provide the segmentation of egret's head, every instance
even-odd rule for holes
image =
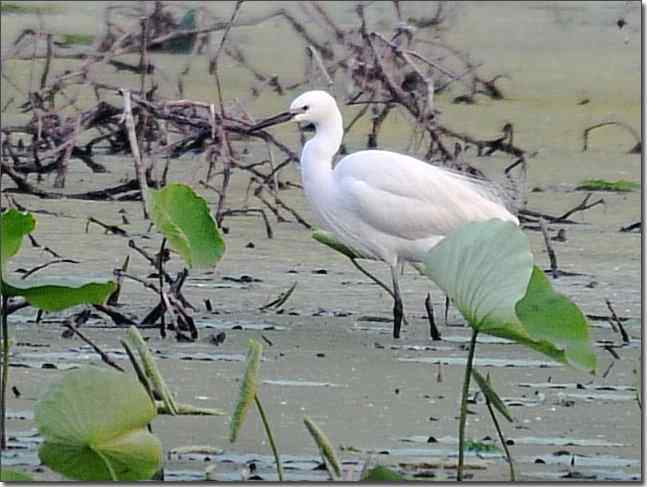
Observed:
[[[289,112],[294,115],[292,119],[296,122],[301,122],[312,123],[316,125],[320,122],[333,115],[337,112],[337,106],[333,97],[324,91],[317,90],[304,93],[295,99],[290,106]]]
[[[249,129],[250,133],[251,132],[291,120],[297,122],[311,123],[316,126],[330,118],[339,117],[339,111],[336,103],[333,97],[324,91],[317,90],[304,93],[296,98],[291,104],[289,110],[260,122]]]

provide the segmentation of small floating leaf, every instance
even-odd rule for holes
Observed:
[[[498,410],[508,421],[512,422],[513,420],[512,416],[506,406],[491,386],[488,380],[485,379],[476,369],[472,369],[472,374],[483,393],[490,402],[494,408]]]
[[[396,472],[382,465],[378,465],[367,471],[361,478],[362,481],[381,482],[387,482],[402,481],[406,480],[405,478]]]
[[[44,397],[34,405],[35,420],[39,431],[45,441],[39,451],[40,460],[54,470],[72,479],[91,481],[113,480],[130,481],[150,479],[161,466],[162,458],[161,444],[157,438],[147,431],[146,427],[156,415],[155,406],[141,385],[131,376],[113,370],[94,367],[85,367],[66,374],[62,381],[51,386]]]
[[[215,265],[221,258],[225,250],[225,244],[212,217],[206,202],[203,198],[199,196],[187,185],[172,182],[160,190],[149,190],[152,205],[151,210],[151,216],[157,228],[167,239],[171,248],[180,254],[188,267],[210,267]]]
[[[230,442],[235,442],[244,421],[247,412],[254,401],[257,390],[257,374],[259,367],[263,348],[261,344],[254,339],[250,339],[246,363],[246,368],[242,382],[238,399],[231,419],[230,428]]]
[[[468,451],[473,451],[477,453],[486,453],[496,452],[500,449],[495,445],[491,443],[486,442],[477,440],[466,440],[465,445],[465,449]]]
[[[610,181],[602,179],[588,179],[583,181],[575,188],[576,190],[593,191],[627,192],[638,190],[640,190],[640,183],[636,181],[620,180],[614,181]]]
[[[57,42],[65,46],[74,45],[92,45],[95,40],[95,36],[90,34],[74,33],[64,33],[57,36]]]
[[[304,419],[304,423],[318,447],[321,455],[327,468],[333,479],[338,479],[341,475],[341,469],[339,461],[331,444],[324,432],[307,416]]]

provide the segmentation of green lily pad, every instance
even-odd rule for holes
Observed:
[[[162,462],[162,448],[159,440],[145,428],[156,415],[156,407],[144,389],[134,377],[113,370],[94,367],[85,367],[66,374],[62,381],[51,386],[44,397],[34,405],[34,416],[38,429],[45,441],[39,449],[39,455],[42,462],[68,478],[87,481],[103,481],[110,480],[131,481],[149,479],[159,470]]]
[[[149,190],[151,203],[151,215],[156,227],[167,239],[171,248],[180,254],[188,267],[208,267],[215,266],[225,252],[225,245],[205,200],[199,196],[187,185],[176,183],[172,183],[160,190]]]
[[[396,472],[382,465],[378,465],[367,471],[361,478],[362,481],[379,482],[384,482],[405,481],[405,478]]]
[[[0,289],[6,296],[22,296],[34,307],[48,311],[60,311],[81,304],[103,304],[116,288],[116,283],[112,281],[83,283],[70,285],[54,284],[47,284],[39,280],[35,280],[35,284],[30,286],[22,284],[11,284],[5,280],[0,282]]]
[[[591,346],[586,319],[577,306],[566,297],[554,291],[542,271],[533,264],[527,237],[513,223],[496,220],[465,224],[430,250],[425,261],[425,273],[441,287],[452,300],[471,327],[481,332],[512,340],[541,352],[560,362],[594,372],[596,361]]]

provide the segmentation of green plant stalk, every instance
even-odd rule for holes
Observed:
[[[146,376],[151,380],[153,388],[161,397],[163,401],[167,404],[169,411],[173,414],[177,414],[175,400],[158,368],[151,352],[139,331],[135,326],[130,326],[128,333],[128,339],[137,351],[140,357]]]
[[[307,429],[313,438],[319,449],[322,458],[332,480],[338,480],[341,476],[341,468],[333,447],[325,434],[307,415],[304,419],[304,423]]]
[[[6,449],[6,394],[6,390],[8,382],[9,368],[9,338],[8,334],[7,305],[8,301],[7,297],[3,295],[1,299],[1,312],[3,347],[2,370],[2,378],[0,386],[0,450]]]
[[[476,339],[478,334],[478,330],[474,329],[471,337],[469,354],[467,359],[460,410],[459,429],[459,455],[457,471],[457,481],[463,481],[464,459],[464,447],[465,429],[467,413],[467,399],[472,372],[474,355],[476,346]]]
[[[108,470],[110,474],[111,479],[109,479],[116,482],[119,481],[119,480],[110,462],[101,451],[93,449],[94,452],[102,459]]]
[[[267,437],[274,456],[277,467],[277,471],[278,477],[279,482],[283,482],[283,471],[278,452],[270,429],[268,420],[263,409],[260,401],[257,395],[255,395],[254,399],[266,432]]]
[[[166,242],[166,236],[162,240],[159,253],[158,271],[159,279],[159,291],[160,303],[162,307],[161,315],[160,328],[160,334],[162,338],[166,338],[166,322],[165,318],[166,312],[166,306],[164,298],[164,292],[163,288],[164,284],[164,258],[163,260],[164,249]]]
[[[516,482],[514,466],[511,455],[502,432],[494,411],[490,401],[486,397],[486,405],[491,416],[493,422],[497,431],[500,441],[506,455],[506,459],[509,465],[510,471],[510,482]]]

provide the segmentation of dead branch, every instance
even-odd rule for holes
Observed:
[[[539,221],[542,234],[549,258],[552,277],[556,280],[559,276],[559,272],[558,268],[556,255],[552,247],[548,234],[544,220],[540,219]]]
[[[605,127],[612,126],[618,126],[626,130],[634,138],[635,144],[632,148],[628,150],[628,153],[635,154],[640,154],[642,151],[642,141],[639,133],[632,127],[626,123],[619,121],[603,121],[588,127],[583,131],[583,142],[582,151],[588,151],[590,133],[595,130]]]
[[[592,203],[589,204],[588,201],[592,195],[592,193],[588,193],[581,203],[580,203],[575,207],[569,210],[562,215],[554,219],[553,222],[554,223],[567,221],[570,216],[577,212],[584,211],[591,208],[601,204],[605,205],[605,200],[601,198]]]
[[[611,326],[614,331],[619,331],[622,337],[623,343],[627,344],[630,343],[630,338],[623,326],[621,321],[618,317],[609,299],[606,297],[605,302],[611,314],[611,318],[609,322]]]
[[[76,260],[70,259],[56,259],[46,263],[36,266],[24,273],[21,277],[21,279],[25,279],[31,275],[37,272],[50,266],[51,265],[65,263],[79,264],[80,262]]]

